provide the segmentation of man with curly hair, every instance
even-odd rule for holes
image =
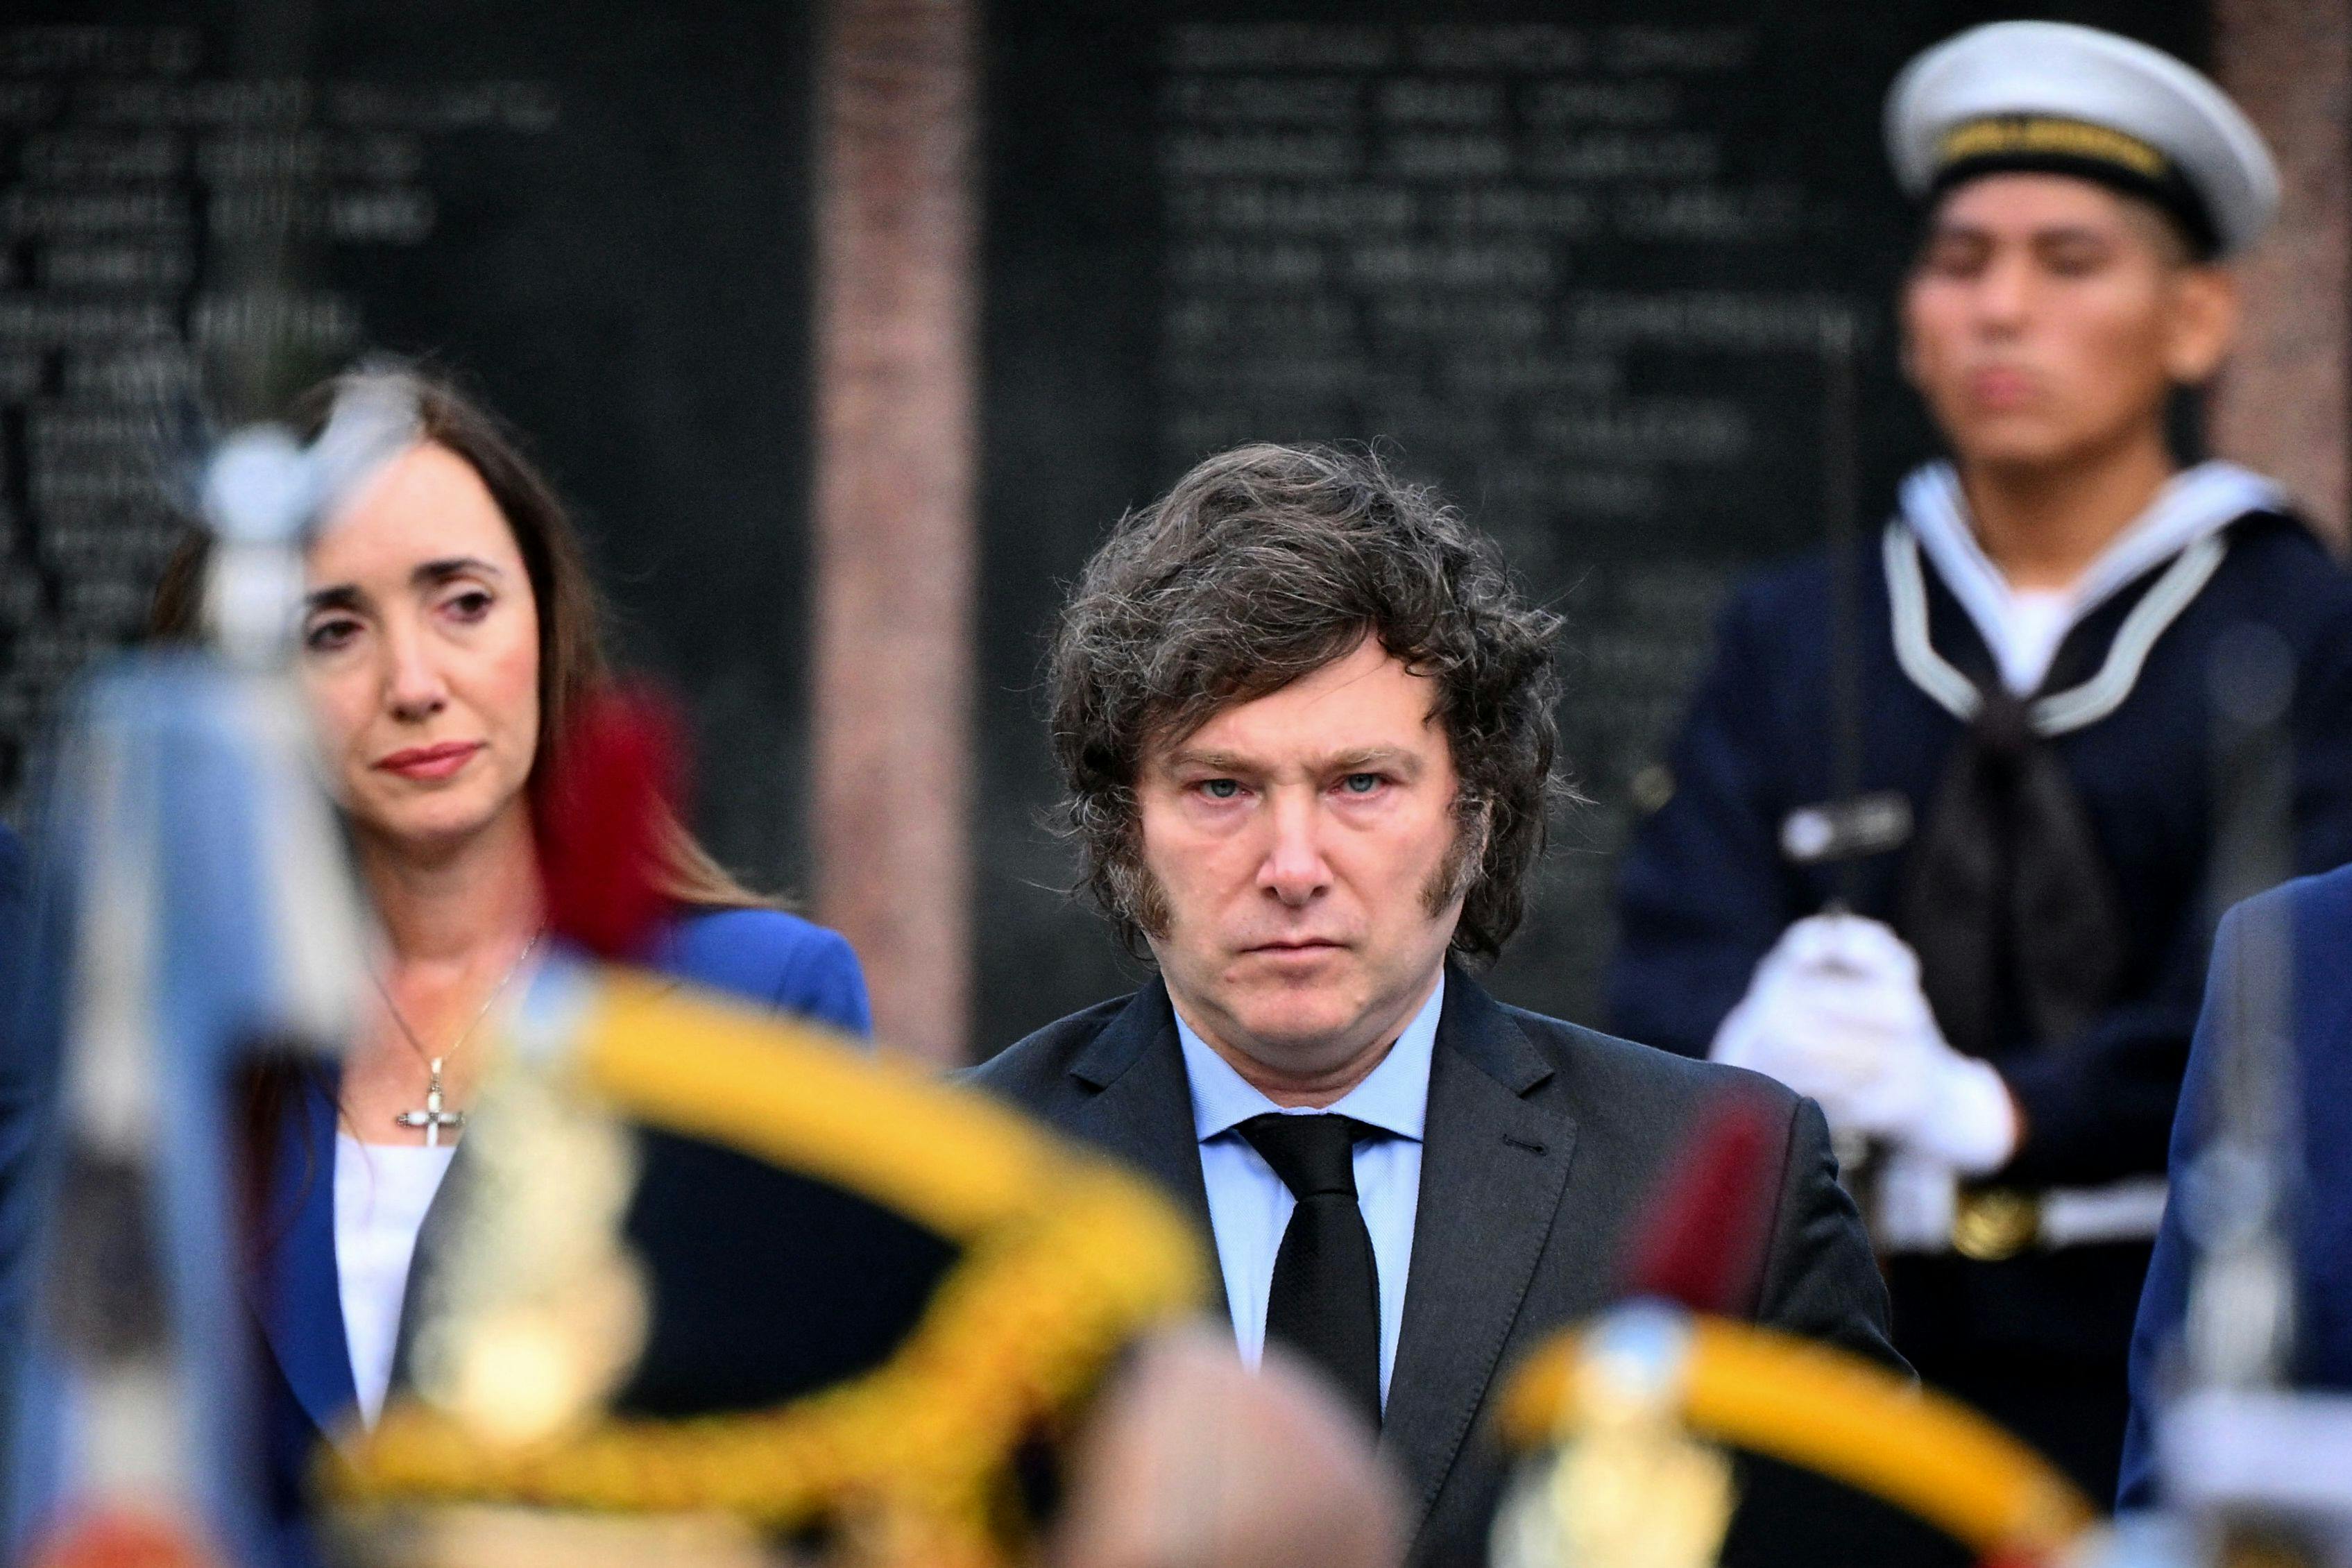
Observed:
[[[976,1070],[977,1082],[1155,1175],[1201,1223],[1219,1258],[1223,1300],[1245,1361],[1285,1341],[1321,1369],[1405,1474],[1418,1563],[1480,1561],[1497,1466],[1473,1437],[1503,1371],[1543,1336],[1604,1306],[1615,1290],[1626,1225],[1701,1119],[1742,1100],[1772,1131],[1769,1230],[1732,1305],[1763,1321],[1888,1359],[1884,1293],[1815,1107],[1761,1077],[1667,1055],[1498,1004],[1467,968],[1495,956],[1518,923],[1556,796],[1555,617],[1526,602],[1493,546],[1429,490],[1399,482],[1368,454],[1257,444],[1204,460],[1157,503],[1123,520],[1085,570],[1062,616],[1051,665],[1054,741],[1091,896],[1158,976],[1141,989],[1049,1025]]]

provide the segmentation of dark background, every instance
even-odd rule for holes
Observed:
[[[360,132],[336,121],[328,90],[360,83],[413,109],[436,92],[462,94],[448,126],[394,130],[422,163],[400,180],[325,175],[306,191],[424,193],[430,204],[430,233],[390,243],[298,235],[290,248],[299,289],[341,300],[361,325],[354,339],[313,344],[325,364],[369,349],[420,357],[457,375],[519,431],[583,524],[625,659],[665,674],[689,700],[699,734],[700,815],[718,851],[763,886],[789,889],[804,879],[801,786],[805,749],[806,512],[809,485],[808,272],[812,19],[801,7],[690,0],[656,6],[404,0],[400,5],[40,5],[0,21],[0,41],[58,26],[187,30],[197,63],[184,76],[143,74],[182,85],[299,68],[321,93],[307,118],[244,128],[257,140],[323,131],[339,149]],[[197,336],[190,302],[232,284],[233,263],[210,216],[225,182],[204,174],[203,148],[237,127],[173,126],[182,163],[170,179],[73,183],[173,191],[192,213],[194,278],[171,296],[185,337]],[[77,620],[69,601],[79,565],[48,558],[38,503],[26,506],[8,575],[40,580],[45,595],[0,653]],[[45,353],[40,389],[5,414],[7,472],[40,466],[26,446],[26,411],[71,403],[71,347]],[[27,172],[30,143],[79,127],[72,97],[45,121],[0,127],[0,174],[20,188],[58,186]],[[45,238],[10,232],[16,286],[56,299],[103,298],[110,291],[42,286]],[[0,789],[20,786],[32,722],[0,726]],[[103,68],[13,73],[72,88],[124,79]],[[152,573],[126,522],[120,570]],[[224,363],[215,342],[193,355],[210,373]],[[0,681],[34,672],[0,662]],[[488,119],[465,106],[487,96]]]
[[[1566,613],[1570,763],[1591,804],[1560,823],[1534,913],[1495,978],[1511,1001],[1587,1019],[1607,933],[1608,870],[1731,575],[1820,536],[1822,371],[1801,329],[1805,310],[1858,311],[1866,333],[1860,426],[1864,516],[1883,515],[1898,475],[1933,447],[1895,367],[1889,309],[1913,221],[1885,170],[1878,120],[1885,88],[1910,54],[1972,22],[2024,14],[2115,26],[2203,63],[2202,5],[2107,3],[2040,7],[1733,0],[1538,5],[1122,5],[1029,0],[985,17],[982,550],[976,814],[977,1043],[983,1051],[1131,982],[1137,971],[1064,895],[1071,858],[1040,820],[1054,794],[1037,679],[1056,600],[1101,531],[1214,446],[1242,437],[1375,440],[1403,472],[1435,482],[1501,540],[1537,595]],[[0,176],[10,192],[124,182],[37,172],[34,143],[74,127],[76,85],[118,78],[121,54],[26,45],[24,29],[59,25],[191,28],[182,82],[299,68],[313,81],[433,91],[493,83],[499,112],[402,134],[417,166],[319,175],[318,185],[429,197],[424,233],[306,242],[308,287],[349,306],[348,331],[321,331],[321,356],[381,346],[456,368],[514,424],[580,511],[630,660],[664,675],[689,700],[699,738],[699,825],[719,856],[761,887],[791,892],[810,878],[805,814],[810,156],[814,20],[805,8],[724,0],[661,5],[431,2],[273,7],[19,4],[0,27],[0,84],[58,86],[51,111],[23,97],[0,126]],[[40,475],[107,456],[35,439],[86,388],[74,365],[112,349],[0,334],[0,453],[9,552],[0,581],[0,795],[14,792],[57,678],[91,648],[121,637],[154,555],[153,510],[121,509],[123,547],[108,561],[69,552]],[[1703,179],[1397,174],[1403,139],[1448,128],[1388,118],[1402,79],[1495,93],[1494,133],[1524,145],[1542,92],[1665,83],[1670,117],[1576,131],[1707,150]],[[1321,80],[1362,159],[1330,176],[1202,175],[1181,162],[1199,103],[1235,80]],[[6,297],[168,300],[182,340],[225,275],[204,216],[218,193],[197,167],[206,127],[180,126],[174,171],[128,182],[185,201],[189,275],[144,293],[52,279],[47,236],[9,209]],[[1419,216],[1376,232],[1349,224],[1272,237],[1196,226],[1171,206],[1249,185],[1407,192]],[[1593,328],[1584,302],[1724,296],[1788,302],[1797,314],[1744,347]],[[1223,24],[1281,22],[1387,33],[1387,65],[1215,64]],[[1761,195],[1768,221],[1707,237],[1641,236],[1609,216],[1679,184]],[[1589,39],[1581,63],[1538,71],[1431,50],[1434,24],[1459,30],[1535,23]],[[1591,195],[1601,221],[1533,235],[1452,222],[1448,204],[1476,189]],[[1677,73],[1649,68],[1624,28],[1735,30],[1737,64]],[[1447,309],[1541,318],[1525,337],[1444,326]],[[1532,390],[1499,394],[1475,368],[1507,359]],[[1250,327],[1259,309],[1307,312],[1323,327]],[[1377,268],[1426,263],[1439,270],[1405,286]],[[305,127],[342,137],[321,97]],[[1488,262],[1521,268],[1516,282],[1481,281]]]
[[[1206,451],[1172,436],[1171,404],[1196,406],[1220,389],[1171,388],[1161,321],[1174,246],[1155,150],[1167,131],[1170,28],[1178,23],[1291,21],[1395,29],[1400,76],[1496,81],[1515,96],[1532,85],[1528,72],[1412,69],[1414,28],[1551,23],[1604,37],[1614,26],[1738,27],[1754,40],[1747,65],[1689,83],[1680,119],[1716,134],[1722,182],[1793,187],[1798,217],[1780,237],[1715,244],[1650,244],[1601,235],[1561,243],[1554,293],[1733,290],[1834,297],[1860,312],[1865,342],[1859,402],[1864,515],[1884,516],[1901,472],[1933,452],[1932,435],[1895,370],[1891,300],[1908,254],[1914,216],[1886,171],[1879,122],[1884,92],[1906,58],[1940,37],[1981,21],[2027,16],[2109,26],[2204,63],[2207,22],[2201,5],[2094,4],[2034,7],[1777,0],[1578,5],[1171,5],[1117,7],[1036,2],[998,9],[990,25],[984,517],[986,531],[979,1039],[987,1049],[1118,988],[1138,973],[1056,889],[1069,875],[1064,849],[1032,824],[1054,787],[1036,679],[1057,595],[1120,510],[1147,502]],[[1567,614],[1563,729],[1570,771],[1591,803],[1558,825],[1532,913],[1493,976],[1498,992],[1519,1005],[1595,1022],[1596,973],[1607,948],[1611,858],[1637,811],[1638,781],[1664,744],[1727,580],[1742,565],[1807,547],[1821,537],[1822,374],[1819,360],[1798,349],[1758,354],[1636,352],[1623,366],[1623,395],[1716,395],[1739,404],[1752,426],[1736,461],[1667,474],[1666,493],[1633,516],[1495,489],[1518,433],[1465,439],[1444,405],[1368,387],[1333,401],[1315,392],[1260,398],[1231,438],[1375,440],[1404,473],[1433,481],[1500,540],[1537,596]],[[1412,346],[1402,375],[1408,391],[1443,386],[1422,345]],[[1277,333],[1239,355],[1279,362],[1293,348]],[[1556,329],[1540,347],[1566,361],[1580,352]],[[1577,79],[1627,79],[1597,61]],[[1253,75],[1328,79],[1334,72],[1305,69]]]

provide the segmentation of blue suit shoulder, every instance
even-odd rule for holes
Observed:
[[[2298,921],[2316,921],[2352,923],[2352,865],[2297,878],[2247,899],[2225,914],[2225,921],[2242,921],[2258,916],[2271,917],[2284,910]]]
[[[864,1037],[871,1034],[870,1006],[860,964],[848,942],[841,934],[779,909],[696,910],[678,916],[658,939],[653,957],[655,967],[676,977]]]
[[[0,823],[0,1064],[14,1068],[18,1018],[27,989],[23,966],[29,963],[30,927],[28,918],[30,873],[23,841],[4,823]]]
[[[2298,1005],[2307,1008],[2315,979],[2329,993],[2339,988],[2333,955],[2339,933],[2352,929],[2352,864],[2297,878],[2241,900],[2224,911],[2217,930],[2206,1005],[2211,1007],[2214,988],[2231,980],[2232,964],[2239,963],[2247,928],[2267,926],[2293,932]],[[2352,981],[2345,981],[2340,988],[2352,988]],[[2309,1024],[2309,1018],[2298,1018],[2298,1026]]]
[[[2229,966],[2244,963],[2242,950],[2248,926],[2268,926],[2291,933],[2295,1028],[2299,1049],[2313,1058],[2326,1049],[2347,1010],[2352,1008],[2352,981],[2336,958],[2346,932],[2352,931],[2352,864],[2291,880],[2244,900],[2225,913],[2217,937],[2213,984],[2229,983]],[[2199,1061],[2191,1073],[2209,1065]]]

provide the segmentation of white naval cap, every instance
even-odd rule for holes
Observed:
[[[2242,252],[2267,227],[2278,202],[2278,175],[2269,151],[2243,113],[2209,79],[2162,51],[2111,33],[2055,22],[2019,21],[1980,25],[1916,56],[1896,79],[1885,104],[1885,137],[1898,182],[1915,198],[1926,198],[1979,173],[2032,170],[2080,174],[2147,197],[2175,215],[2200,247],[2219,257]]]

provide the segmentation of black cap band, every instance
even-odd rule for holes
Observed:
[[[1937,143],[1938,167],[1928,194],[1931,204],[1961,183],[1985,174],[2017,172],[2059,174],[2084,178],[2150,202],[2176,221],[2198,258],[2211,259],[2220,250],[2219,233],[2205,201],[2173,161],[2150,143],[2105,126],[2057,117],[2001,114],[1966,121],[1947,132]]]

